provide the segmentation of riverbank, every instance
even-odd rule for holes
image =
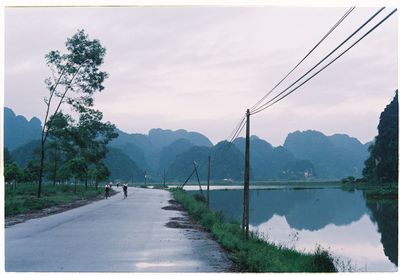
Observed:
[[[240,224],[236,222],[224,223],[222,214],[213,212],[207,209],[205,202],[195,198],[184,191],[180,189],[174,189],[172,192],[176,200],[186,209],[193,219],[203,225],[211,234],[228,252],[231,259],[240,266],[244,272],[335,272],[336,269],[333,263],[333,259],[328,252],[318,249],[312,254],[302,253],[280,246],[276,246],[268,243],[260,239],[255,234],[251,234],[248,241],[244,240]]]

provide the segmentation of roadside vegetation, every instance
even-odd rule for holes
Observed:
[[[200,199],[190,195],[181,189],[171,189],[176,200],[181,203],[195,221],[203,225],[212,235],[228,252],[231,259],[240,266],[243,272],[335,272],[337,271],[334,265],[334,260],[328,252],[317,247],[315,253],[303,253],[281,246],[277,246],[266,242],[253,233],[252,233],[247,241],[245,240],[239,223],[235,221],[228,222],[224,222],[223,214],[219,212],[215,212],[208,210],[206,203]]]
[[[94,186],[85,187],[84,185],[79,185],[77,186],[65,184],[55,185],[48,184],[44,185],[43,193],[41,197],[37,198],[37,184],[21,184],[17,186],[7,184],[5,187],[5,215],[6,217],[24,213],[28,213],[54,206],[56,206],[80,200],[91,199],[103,196],[103,188],[96,189]]]

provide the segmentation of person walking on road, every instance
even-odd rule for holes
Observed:
[[[126,183],[123,185],[124,199],[127,198],[128,186]]]

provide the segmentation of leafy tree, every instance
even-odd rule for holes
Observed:
[[[398,176],[398,92],[396,89],[395,95],[390,104],[388,104],[380,116],[380,121],[378,127],[378,135],[375,139],[375,143],[369,147],[370,157],[365,162],[365,167],[363,173],[364,178],[370,181],[391,182],[397,182]]]
[[[110,172],[106,165],[102,162],[98,162],[95,166],[91,171],[91,173],[95,181],[96,190],[97,188],[98,190],[98,184],[100,181],[107,180],[110,176]]]
[[[82,107],[78,125],[73,130],[73,138],[76,145],[76,155],[80,156],[84,161],[84,174],[85,186],[87,189],[87,185],[90,169],[106,157],[107,148],[106,146],[112,139],[117,137],[118,135],[115,131],[115,125],[108,122],[104,123],[101,121],[103,116],[100,111],[88,108],[83,108]]]
[[[68,115],[66,115],[60,112],[51,117],[49,121],[52,125],[52,127],[49,131],[49,141],[46,147],[48,152],[46,155],[48,159],[47,168],[48,176],[53,182],[53,187],[58,179],[58,174],[59,168],[62,164],[66,162],[68,154],[71,155],[72,146],[71,139],[71,130],[73,119]]]
[[[34,161],[30,161],[27,166],[24,170],[23,172],[24,174],[24,181],[31,182],[38,182],[39,180],[39,172],[40,168],[39,163]]]
[[[4,148],[4,163],[5,165],[10,164],[14,161],[11,155],[11,154],[7,148]]]
[[[41,195],[41,186],[43,174],[45,153],[45,144],[49,134],[49,130],[53,127],[50,118],[58,113],[62,104],[66,102],[74,107],[79,106],[93,106],[93,94],[104,89],[102,85],[103,81],[107,78],[107,73],[100,71],[99,66],[103,63],[103,59],[106,51],[96,39],[90,40],[87,34],[82,30],[77,30],[79,31],[66,41],[67,53],[62,54],[58,51],[52,51],[46,55],[46,62],[52,72],[52,76],[44,80],[49,91],[49,95],[44,100],[46,107],[46,114],[43,122],[44,124],[41,135],[40,167],[39,172],[38,197]]]
[[[17,179],[19,175],[20,171],[20,169],[16,162],[12,162],[12,163],[6,165],[5,168],[4,174],[5,178],[5,181],[9,183],[11,182],[15,182]]]
[[[70,163],[71,162],[67,161],[59,166],[57,173],[58,180],[61,182],[65,182],[69,180],[70,180],[73,175],[72,174]]]
[[[74,192],[76,192],[77,181],[79,180],[83,180],[86,173],[87,166],[85,164],[85,160],[81,157],[77,157],[68,161],[70,170],[71,171],[74,178],[75,186]]]

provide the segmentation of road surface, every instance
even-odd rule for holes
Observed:
[[[188,218],[184,212],[176,210],[169,202],[172,198],[169,192],[162,190],[135,188],[129,188],[129,198],[123,199],[122,192],[106,200],[99,201],[58,214],[42,218],[30,220],[24,223],[14,225],[5,229],[5,271],[27,271],[44,272],[53,271],[76,272],[225,272],[229,272],[232,265],[217,243],[210,239],[209,234],[193,226],[187,226]]]

